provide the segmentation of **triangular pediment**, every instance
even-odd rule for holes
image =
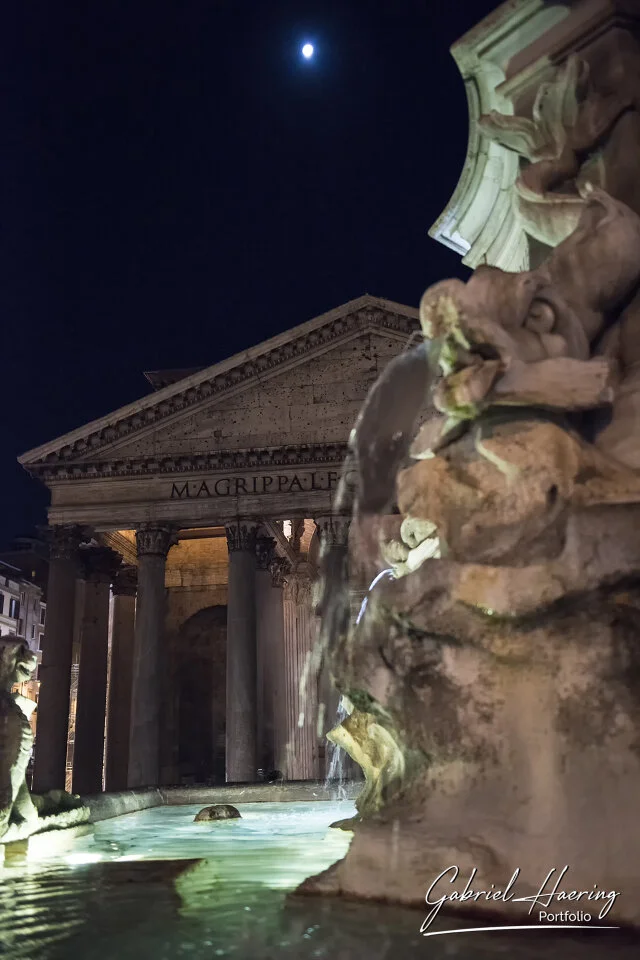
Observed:
[[[220,466],[243,457],[254,458],[269,450],[272,457],[287,457],[287,448],[327,447],[329,460],[340,454],[367,390],[392,357],[401,352],[413,332],[419,328],[417,310],[366,295],[231,358],[190,375],[104,417],[21,456],[20,463],[44,479],[132,472],[167,472]],[[311,459],[322,458],[322,449],[309,453]]]

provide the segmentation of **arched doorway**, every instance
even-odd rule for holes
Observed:
[[[212,606],[198,611],[182,624],[176,637],[178,701],[178,760],[179,778],[181,783],[200,783],[225,782],[225,752],[226,632],[227,606]]]

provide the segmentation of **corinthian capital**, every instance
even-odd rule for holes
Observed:
[[[256,547],[256,532],[259,526],[256,521],[249,519],[238,519],[240,520],[225,524],[225,528],[227,539],[227,544],[229,552],[242,550],[255,551]]]
[[[312,569],[308,563],[301,563],[290,573],[286,575],[284,586],[284,599],[289,600],[296,604],[310,606],[312,601],[313,583]]]
[[[154,524],[150,523],[141,525],[136,531],[137,557],[148,556],[159,556],[166,558],[168,551],[177,541],[177,531],[175,527],[169,524]]]
[[[91,534],[84,526],[70,525],[58,525],[47,528],[46,535],[50,548],[50,560],[63,559],[76,559],[78,549],[81,543],[86,542],[91,538]]]
[[[271,574],[272,584],[275,587],[283,587],[291,570],[291,566],[288,560],[284,557],[275,557],[271,562],[269,568]]]
[[[351,518],[346,516],[336,515],[328,515],[315,518],[315,522],[323,545],[328,545],[347,546],[348,542],[349,530]]]

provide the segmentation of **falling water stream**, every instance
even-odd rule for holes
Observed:
[[[346,800],[345,777],[345,751],[338,745],[329,740],[330,761],[326,777],[325,784],[327,790],[331,791],[332,800]],[[347,710],[341,697],[337,712],[336,726],[347,716]]]

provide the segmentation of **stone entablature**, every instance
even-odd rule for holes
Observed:
[[[146,478],[105,478],[86,481],[61,482],[52,486],[52,504],[49,510],[50,524],[82,523],[99,531],[132,529],[144,522],[173,523],[182,528],[225,523],[234,520],[238,515],[268,518],[322,516],[330,514],[333,496],[339,482],[340,464],[336,462],[335,469],[329,470],[319,465],[314,469],[296,467],[282,468],[272,475],[259,472],[231,475],[227,473],[184,476],[177,482],[175,478],[158,475]]]
[[[291,466],[304,466],[324,463],[342,465],[346,451],[346,443],[294,445],[261,449],[223,450],[205,454],[196,454],[177,457],[157,455],[152,457],[120,459],[74,463],[37,463],[29,466],[29,471],[46,483],[64,480],[82,480],[113,477],[133,477],[166,474],[210,473],[218,471],[242,471],[251,470],[257,473],[262,467],[262,475],[271,473],[275,468]]]

